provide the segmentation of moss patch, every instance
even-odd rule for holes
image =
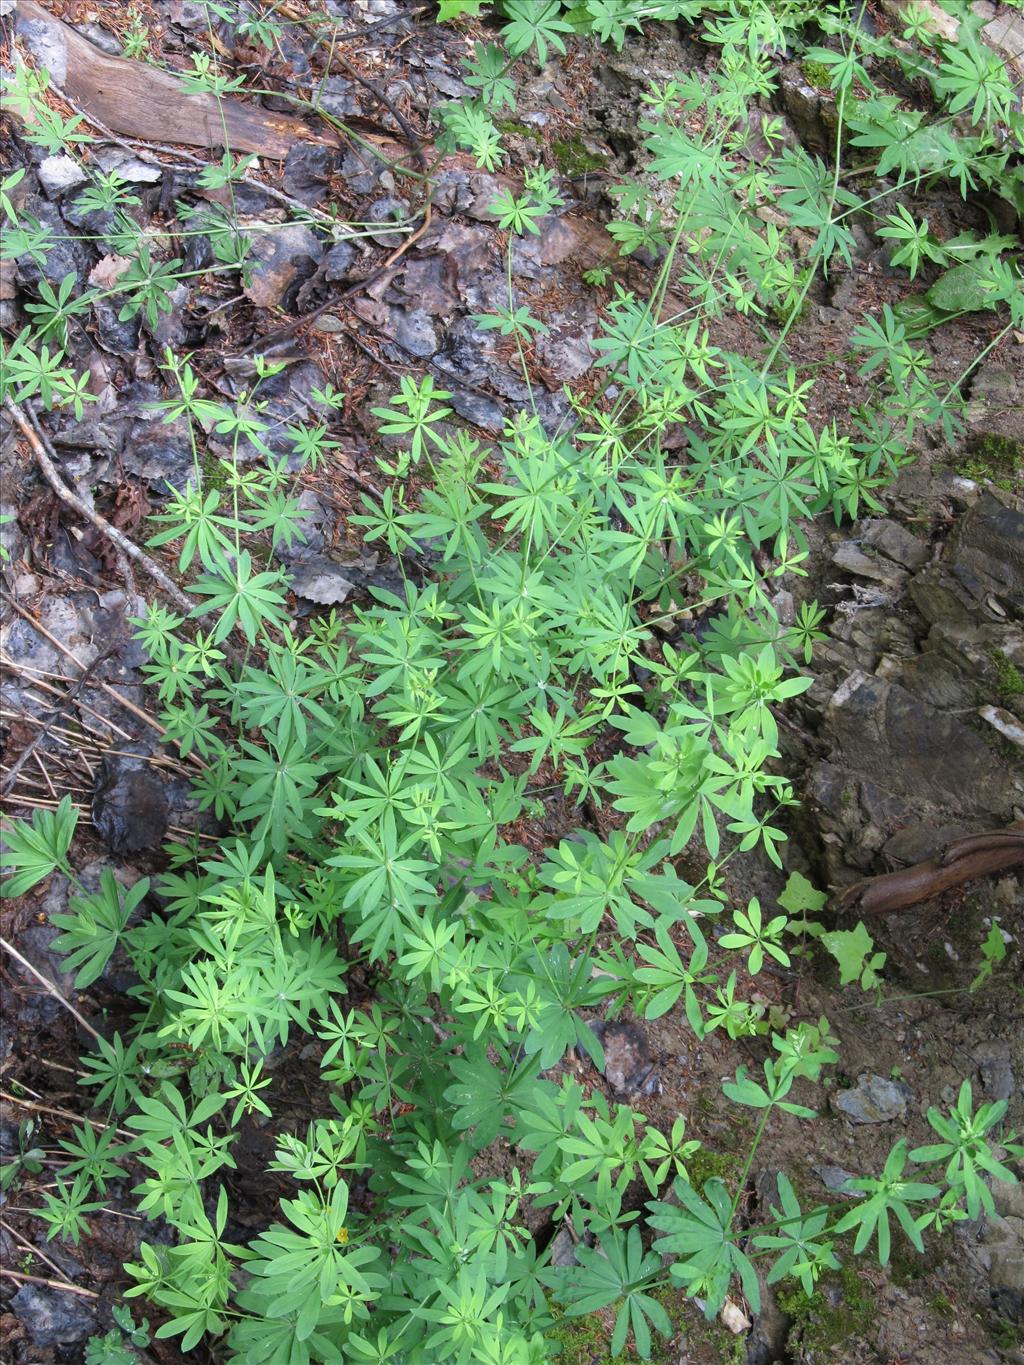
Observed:
[[[540,145],[544,140],[542,132],[534,126],[525,124],[517,120],[507,119],[505,120],[495,120],[495,125],[501,134],[519,136]]]
[[[847,1346],[856,1338],[869,1339],[877,1314],[877,1300],[873,1288],[858,1275],[854,1267],[843,1265],[839,1271],[823,1275],[814,1294],[809,1297],[799,1285],[783,1281],[776,1293],[780,1309],[793,1321],[787,1345],[794,1358],[809,1361],[834,1360],[834,1347]]]
[[[808,60],[801,63],[801,71],[807,81],[818,90],[827,91],[831,89],[829,79],[830,73],[827,65],[819,61]]]
[[[742,1169],[743,1161],[739,1155],[715,1152],[702,1146],[686,1163],[687,1174],[694,1189],[701,1192],[707,1180],[713,1177],[721,1178],[728,1186],[731,1178],[735,1180]]]
[[[551,1312],[557,1323],[550,1333],[550,1339],[557,1343],[559,1365],[591,1365],[610,1358],[610,1348],[609,1335],[596,1315],[569,1317],[559,1305],[551,1304]]]
[[[991,656],[996,672],[996,696],[999,701],[1006,702],[1018,696],[1024,695],[1024,676],[1008,658],[996,649]]]
[[[567,177],[605,168],[605,158],[589,151],[580,138],[555,140],[551,147],[551,157],[559,172]]]
[[[1009,437],[988,433],[973,441],[965,457],[956,464],[957,471],[966,477],[978,482],[988,481],[1007,492],[1019,488],[1021,476],[1024,472],[1024,442]]]

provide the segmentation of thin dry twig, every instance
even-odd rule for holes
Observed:
[[[52,711],[49,717],[12,765],[0,783],[0,797],[6,796],[12,788],[21,769],[50,732],[51,727],[62,714],[75,700],[95,669],[113,653],[116,646],[110,646],[107,650],[97,656],[85,669],[73,687]]]
[[[0,1227],[23,1247],[39,1258],[45,1263],[59,1276],[63,1277],[63,1273],[58,1265],[40,1248],[34,1245],[24,1238],[8,1223],[0,1217]]]
[[[99,1041],[103,1041],[102,1036],[67,999],[54,983],[34,966],[5,939],[0,936],[0,947],[19,963],[42,984],[45,990],[63,1006],[92,1037]]]
[[[159,585],[179,609],[190,615],[194,604],[155,561],[98,513],[92,509],[65,484],[55,465],[56,456],[52,446],[29,408],[24,413],[8,395],[4,400],[4,406],[19,430],[27,441],[48,483],[60,499],[88,521],[129,557],[136,560]]]
[[[107,1123],[82,1116],[60,1108],[36,1102],[29,1101],[0,1090],[0,1098],[6,1101],[34,1111],[51,1114],[76,1123],[86,1123],[98,1131],[105,1131],[111,1126]],[[115,1133],[129,1141],[134,1141],[136,1134],[121,1128],[114,1128]]]
[[[13,1270],[4,1266],[0,1266],[0,1274],[15,1281],[31,1283],[45,1286],[58,1290],[94,1299],[100,1299],[99,1294],[82,1286],[78,1286],[66,1281],[58,1281]]]

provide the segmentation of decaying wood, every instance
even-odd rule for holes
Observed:
[[[32,0],[17,0],[16,32],[49,72],[52,80],[88,115],[93,114],[113,131],[153,142],[252,152],[273,160],[283,160],[296,140],[320,140],[298,119],[211,94],[188,93],[175,76],[138,61],[108,55]]]
[[[980,877],[1024,864],[1024,821],[1018,821],[1002,830],[988,831],[960,839],[943,850],[936,858],[886,874],[862,880],[845,889],[837,899],[837,908],[843,910],[855,909],[863,913],[887,913],[910,908],[955,887]]]

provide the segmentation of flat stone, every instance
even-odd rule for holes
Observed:
[[[1004,738],[1020,748],[1024,749],[1024,725],[1011,713],[1003,708],[993,705],[985,705],[979,709],[978,715],[990,725]]]
[[[114,853],[131,852],[158,847],[166,836],[168,820],[168,803],[164,784],[143,757],[123,754],[103,759],[100,781],[93,799],[92,817],[94,827]]]
[[[88,177],[78,161],[67,155],[47,156],[38,166],[37,173],[40,184],[47,196],[53,199],[70,190],[78,187],[86,182]]]
[[[604,1053],[604,1075],[614,1093],[621,1095],[640,1093],[649,1095],[660,1093],[660,1085],[655,1072],[646,1033],[639,1023],[625,1022],[606,1023],[598,1020],[591,1020],[590,1027],[601,1043]]]
[[[876,581],[894,592],[901,590],[907,580],[907,574],[888,559],[875,555],[866,553],[851,541],[842,543],[833,554],[832,562],[843,571],[859,577]]]
[[[994,1101],[1011,1099],[1016,1089],[1016,1078],[1012,1067],[1009,1043],[1004,1039],[983,1040],[972,1049],[972,1055],[978,1066],[982,1087],[987,1098]]]
[[[1019,616],[1024,616],[1024,504],[1005,491],[986,487],[976,503],[959,521],[947,545],[944,557],[954,578],[981,604],[991,595]]]
[[[995,766],[991,749],[981,736],[954,716],[931,707],[900,686],[858,670],[837,688],[826,708],[823,720],[826,739],[831,738],[841,751],[843,767],[876,784],[881,789],[918,805],[923,800],[959,815],[973,811],[1007,819],[1020,796],[1008,773]]]
[[[841,1167],[830,1165],[816,1165],[811,1168],[822,1182],[826,1189],[847,1199],[856,1200],[863,1197],[861,1191],[845,1189],[846,1182],[854,1178],[854,1174]]]
[[[34,1344],[41,1349],[81,1342],[95,1331],[97,1323],[95,1314],[89,1303],[77,1295],[52,1291],[30,1284],[24,1284],[12,1298],[11,1305],[20,1322],[24,1324]]]
[[[877,1124],[894,1121],[904,1115],[912,1093],[905,1084],[872,1074],[861,1073],[855,1087],[838,1093],[833,1098],[833,1105],[854,1123],[863,1124]]]
[[[250,282],[242,288],[252,302],[262,308],[272,308],[282,305],[292,287],[313,274],[322,253],[321,243],[310,229],[300,224],[290,223],[267,233],[253,233],[250,258],[253,264]]]
[[[912,571],[923,567],[930,558],[929,546],[892,519],[868,520],[862,529],[863,542],[902,567]]]

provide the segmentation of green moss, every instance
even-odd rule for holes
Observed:
[[[588,171],[603,169],[605,165],[605,158],[590,152],[579,137],[571,139],[558,139],[553,142],[551,148],[551,156],[557,169],[564,175],[571,176],[583,174]]]
[[[730,1178],[736,1179],[742,1168],[742,1159],[739,1155],[716,1152],[702,1147],[685,1163],[692,1187],[701,1192],[707,1180],[713,1177],[719,1177],[728,1185]]]
[[[495,120],[495,125],[502,134],[522,137],[541,145],[544,140],[541,130],[533,126],[511,119]]]
[[[569,1318],[560,1306],[552,1303],[551,1311],[556,1323],[550,1334],[550,1339],[557,1344],[559,1365],[590,1365],[609,1358],[610,1346],[608,1334],[595,1314]]]
[[[814,1295],[808,1296],[798,1284],[784,1280],[776,1291],[779,1308],[793,1321],[787,1345],[794,1358],[814,1362],[834,1359],[833,1348],[848,1345],[855,1338],[869,1336],[878,1313],[874,1290],[852,1267],[844,1265],[837,1271],[822,1276]]]
[[[1020,1344],[1020,1327],[1004,1318],[999,1317],[991,1320],[986,1326],[990,1339],[997,1348],[1007,1351],[1015,1350]]]
[[[1013,491],[1019,488],[1021,477],[1024,472],[1024,442],[1008,437],[990,433],[979,437],[972,442],[966,455],[955,466],[960,474],[977,482],[987,481],[1006,491]]]
[[[942,1319],[949,1320],[955,1318],[955,1307],[945,1294],[939,1292],[928,1301],[928,1306],[935,1315]]]
[[[996,649],[990,656],[996,669],[996,694],[999,701],[1004,702],[1024,694],[1024,677],[1012,662]]]
[[[217,456],[208,451],[203,451],[199,456],[199,461],[203,492],[222,491],[227,485],[228,473],[221,461]]]
[[[823,91],[830,91],[829,70],[827,65],[818,61],[808,60],[801,63],[801,71],[807,81],[816,88]]]

